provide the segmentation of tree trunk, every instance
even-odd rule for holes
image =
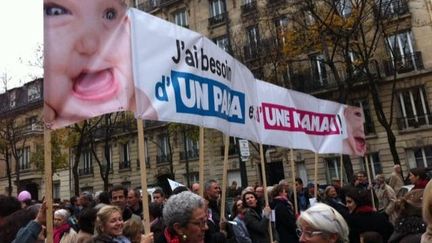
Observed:
[[[13,189],[12,184],[12,178],[10,164],[11,161],[9,159],[9,152],[7,148],[5,153],[6,157],[5,159],[6,165],[6,169],[8,180],[8,196],[12,196]]]

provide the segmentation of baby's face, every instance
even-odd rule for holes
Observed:
[[[54,128],[91,117],[114,111],[131,109],[131,105],[134,101],[134,87],[132,78],[129,22],[126,12],[126,6],[119,0],[44,0],[45,44],[45,73],[44,88],[46,109],[44,109],[45,122],[54,122]]]
[[[347,139],[354,154],[359,155],[363,155],[366,151],[366,144],[363,125],[364,121],[363,113],[362,108],[349,106],[345,110],[345,116],[347,124],[347,131],[350,135]]]

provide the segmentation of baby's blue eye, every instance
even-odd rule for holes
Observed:
[[[44,9],[45,15],[50,16],[55,16],[67,14],[69,13],[69,11],[63,7],[56,5],[47,5],[49,6],[44,6]]]
[[[108,8],[110,9],[106,9],[104,13],[104,16],[103,17],[108,20],[114,20],[117,16],[117,10],[113,8]]]

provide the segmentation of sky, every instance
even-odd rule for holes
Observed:
[[[16,87],[33,80],[33,77],[42,77],[43,73],[43,68],[30,65],[29,63],[35,63],[37,59],[37,48],[43,46],[43,0],[27,0],[23,1],[11,0],[2,0],[0,3],[0,28],[1,32],[0,39],[0,93],[3,93],[5,89],[3,82],[5,77],[9,80],[7,84],[7,90]]]

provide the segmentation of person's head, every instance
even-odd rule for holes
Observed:
[[[79,198],[79,202],[80,206],[84,208],[92,206],[93,201],[93,197],[92,193],[87,191],[82,191]]]
[[[113,187],[110,192],[111,198],[111,204],[117,206],[123,210],[126,206],[127,201],[126,200],[128,192],[128,190],[124,187],[121,185],[117,185]]]
[[[234,217],[241,213],[244,213],[245,212],[245,208],[243,204],[243,201],[240,199],[236,200],[235,200],[232,207],[232,216]]]
[[[162,217],[162,211],[163,205],[160,204],[155,202],[151,202],[149,205],[149,215],[151,219],[152,220]]]
[[[159,204],[164,204],[166,200],[165,194],[163,190],[161,189],[163,188],[156,188],[152,194],[153,200],[155,202]]]
[[[394,165],[393,168],[394,172],[398,173],[396,174],[401,174],[401,166],[398,164]]]
[[[211,200],[216,200],[219,198],[221,191],[219,185],[216,180],[208,180],[205,184],[204,186],[205,194],[206,199]]]
[[[12,242],[15,238],[16,235],[20,228],[28,224],[31,220],[34,220],[37,214],[41,204],[35,204],[23,209],[20,209],[7,216],[3,219],[3,223],[0,228],[0,242]]]
[[[377,232],[372,231],[368,231],[360,234],[360,243],[382,243],[384,242],[382,236]]]
[[[275,186],[274,186],[271,192],[271,198],[282,197],[287,198],[288,194],[286,190],[286,188],[283,184],[279,184]]]
[[[346,120],[347,130],[347,136],[348,136],[344,142],[344,150],[349,154],[357,155],[362,156],[366,151],[366,143],[364,131],[364,117],[362,109],[361,107],[346,106],[344,111],[344,115]]]
[[[140,221],[134,220],[127,220],[124,224],[123,235],[129,239],[130,239],[131,243],[140,243],[141,241],[141,232],[142,224]]]
[[[334,186],[327,186],[325,190],[325,194],[324,194],[326,198],[336,198],[338,196],[337,193],[337,192]]]
[[[70,199],[70,204],[74,206],[79,206],[78,197],[76,196],[72,196]]]
[[[122,235],[123,233],[124,224],[122,216],[122,211],[119,207],[110,205],[107,205],[103,207],[98,211],[95,226],[95,228],[98,234],[105,234],[114,237]]]
[[[303,187],[303,182],[301,178],[297,178],[295,179],[296,185],[295,183],[296,190],[297,192],[301,192],[302,191],[304,186]]]
[[[189,191],[186,191],[179,194],[173,195],[166,202],[163,209],[163,218],[166,226],[171,233],[177,235],[182,239],[186,239],[186,242],[191,243],[203,243],[205,231],[208,229],[205,203],[203,198]]]
[[[191,187],[191,191],[196,194],[200,194],[199,193],[200,186],[199,183],[193,183]]]
[[[136,189],[131,189],[128,191],[127,200],[127,204],[132,207],[138,207],[140,202],[141,196],[140,191]]]
[[[80,230],[87,233],[92,234],[94,233],[95,224],[97,212],[98,210],[95,208],[89,207],[91,208],[84,208],[80,213],[78,217],[78,225]]]
[[[1,225],[4,218],[9,215],[21,209],[21,205],[20,201],[16,198],[11,196],[1,195],[0,196],[0,225]]]
[[[245,192],[242,197],[242,202],[243,200],[244,207],[251,208],[256,208],[260,206],[259,203],[257,196],[254,192]]]
[[[24,190],[20,192],[17,197],[20,202],[21,202],[22,208],[24,208],[30,205],[31,205],[31,201],[32,199],[31,195],[28,191]]]
[[[409,175],[409,179],[412,184],[416,184],[417,182],[421,180],[425,180],[427,179],[427,175],[425,169],[421,168],[413,168],[412,170],[411,168]]]
[[[351,214],[352,213],[359,207],[366,206],[372,206],[371,195],[370,190],[355,188],[350,188],[346,190],[345,196],[346,206]]]
[[[336,188],[341,188],[341,180],[338,178],[334,178],[333,177],[332,182],[331,184]]]
[[[376,174],[375,181],[376,182],[378,186],[386,184],[385,183],[385,176],[382,174],[378,174],[377,176]]]
[[[236,189],[237,189],[237,181],[233,180],[231,186],[231,188]]]
[[[297,221],[298,229],[298,233],[300,242],[305,243],[345,243],[349,242],[348,236],[349,234],[349,229],[347,224],[342,216],[335,210],[331,207],[325,204],[319,203],[302,212],[300,216]]]
[[[262,186],[257,186],[255,189],[255,193],[258,198],[261,199],[259,198],[264,198],[264,187]]]
[[[429,230],[432,230],[432,192],[431,194],[432,188],[432,181],[429,181],[425,189],[424,188],[423,200],[422,211],[424,223],[425,221],[428,225]]]
[[[362,171],[360,171],[356,173],[356,183],[359,184],[367,184],[368,182],[368,180],[366,172]]]
[[[59,209],[54,212],[54,219],[53,223],[54,227],[59,227],[64,224],[67,224],[69,219],[70,215],[69,211],[65,209]]]
[[[97,203],[101,203],[106,205],[110,204],[110,197],[111,199],[110,193],[106,191],[101,191],[103,192],[100,192],[96,199]]]
[[[131,66],[130,21],[127,15],[125,1],[117,0],[94,0],[85,4],[70,0],[44,0],[45,62],[44,92],[45,96],[44,119],[48,126],[58,127],[99,115],[119,110],[133,110],[135,105],[134,98],[134,89]]]

